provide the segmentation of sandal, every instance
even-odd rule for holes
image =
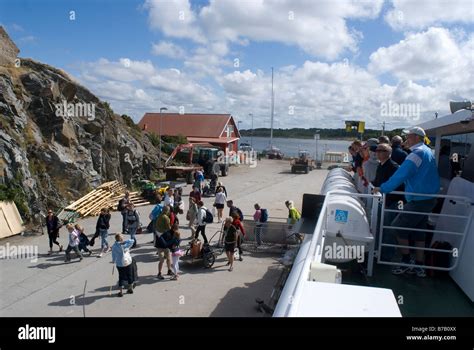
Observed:
[[[233,267],[231,266],[228,270],[229,272],[233,271]]]

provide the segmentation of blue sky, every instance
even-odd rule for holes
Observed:
[[[158,110],[160,106],[166,106],[171,110],[182,108],[187,112],[202,112],[231,113],[247,127],[249,123],[248,113],[253,113],[261,122],[259,126],[267,126],[270,104],[269,96],[270,68],[275,66],[276,126],[341,127],[344,119],[364,118],[369,126],[376,128],[381,119],[381,105],[390,103],[421,105],[421,116],[383,115],[384,120],[392,119],[394,127],[417,123],[430,117],[436,111],[446,114],[450,97],[474,98],[472,84],[464,84],[460,73],[453,79],[453,72],[470,71],[472,81],[473,20],[474,16],[473,2],[465,0],[427,2],[410,0],[364,2],[347,0],[295,1],[252,1],[124,0],[48,0],[44,1],[0,0],[0,21],[20,49],[20,57],[28,57],[64,69],[101,98],[110,102],[116,112],[130,114],[137,122],[144,112]],[[75,11],[75,20],[70,19],[70,11]],[[466,15],[466,9],[472,11],[471,17]]]

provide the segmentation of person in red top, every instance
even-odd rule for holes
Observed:
[[[232,213],[232,216],[233,220],[232,225],[238,230],[237,245],[239,253],[239,261],[243,261],[242,255],[243,253],[241,246],[242,240],[244,236],[245,238],[245,230],[240,220],[240,216],[239,215],[236,211]]]
[[[190,192],[189,197],[193,198],[195,199],[195,203],[199,203],[197,202],[201,201],[201,193],[200,193],[198,188],[197,187],[193,187],[193,191]]]
[[[175,223],[179,223],[178,224],[180,223],[176,221],[177,217],[175,213],[170,208],[170,222],[171,228]]]

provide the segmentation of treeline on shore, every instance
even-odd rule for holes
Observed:
[[[351,140],[360,138],[360,134],[354,130],[347,132],[346,129],[331,129],[311,128],[307,129],[301,128],[294,128],[290,129],[273,129],[273,137],[284,138],[313,139],[317,130],[321,139],[336,139]],[[241,136],[250,137],[250,136],[261,137],[270,137],[270,128],[257,128],[253,130],[248,129],[240,131]],[[382,135],[382,130],[370,129],[365,129],[363,136],[364,141],[370,138],[377,138]],[[384,134],[390,138],[396,135],[400,135],[402,130],[403,129],[396,129],[389,131],[385,131]]]

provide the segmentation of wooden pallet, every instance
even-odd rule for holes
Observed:
[[[112,210],[117,210],[118,201],[124,196],[127,189],[126,185],[122,184],[117,181],[111,181],[102,184],[87,194],[71,204],[64,209],[66,211],[75,212],[82,217],[99,215],[102,208],[108,208]],[[150,203],[140,196],[139,192],[133,192],[129,194],[131,202],[136,206],[150,205]]]

